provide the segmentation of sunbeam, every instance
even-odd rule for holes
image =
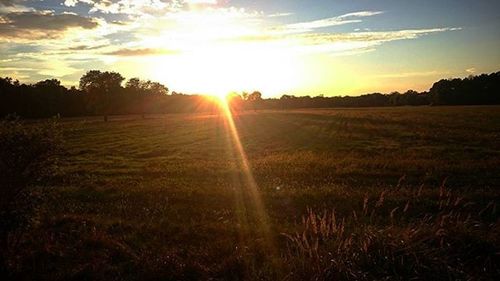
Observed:
[[[239,176],[235,176],[235,183],[240,186],[235,186],[235,206],[238,220],[241,225],[240,239],[247,240],[249,233],[249,220],[253,214],[257,225],[256,231],[263,237],[266,250],[269,253],[270,261],[276,268],[280,268],[275,258],[278,253],[271,230],[270,220],[265,207],[257,184],[254,177],[245,151],[242,144],[230,105],[230,99],[224,98],[220,98],[220,110],[223,116],[227,134],[229,135],[229,142],[228,153],[231,159],[236,159],[236,165],[239,171]],[[243,201],[247,198],[251,199],[248,202]],[[249,211],[247,208],[251,208]]]

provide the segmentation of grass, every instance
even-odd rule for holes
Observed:
[[[500,276],[500,228],[498,212],[500,177],[500,107],[403,107],[399,108],[311,110],[249,112],[233,116],[257,189],[252,185],[223,115],[178,115],[152,116],[144,120],[137,116],[116,117],[105,123],[96,118],[62,120],[67,151],[58,176],[43,186],[33,187],[27,196],[36,203],[25,226],[10,236],[9,267],[13,279],[24,280],[228,280],[393,280],[430,279],[497,280]]]

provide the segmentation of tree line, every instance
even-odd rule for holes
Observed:
[[[102,115],[106,121],[108,115],[137,114],[143,115],[150,114],[213,111],[216,106],[214,102],[201,95],[187,95],[170,91],[166,86],[160,83],[131,77],[127,82],[121,74],[114,72],[91,70],[84,74],[80,80],[79,87],[65,88],[58,79],[50,79],[31,84],[25,84],[8,77],[0,79],[0,117],[14,113],[20,116],[31,118],[49,117],[58,115],[66,117],[92,115]],[[428,92],[420,92],[409,90],[404,93],[393,92],[389,94],[375,93],[358,96],[337,96],[333,97],[315,96],[302,96],[284,95],[279,98],[263,99],[261,93],[257,91],[250,93],[232,93],[229,98],[234,108],[255,110],[260,109],[284,109],[307,108],[406,106],[435,105],[481,105],[500,104],[500,72],[464,78],[444,79],[435,83]]]

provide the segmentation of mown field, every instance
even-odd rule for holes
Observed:
[[[99,118],[62,119],[66,151],[56,178],[42,186],[33,187],[28,195],[34,206],[29,214],[29,221],[10,238],[9,267],[15,279],[34,280],[421,280],[500,280],[500,227],[498,211],[500,194],[500,107],[403,107],[385,108],[245,112],[234,115],[235,132],[224,114],[150,116],[143,120],[140,116],[113,117],[106,123]]]

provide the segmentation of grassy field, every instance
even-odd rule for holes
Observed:
[[[234,131],[224,115],[179,115],[151,116],[145,119],[136,116],[116,117],[105,123],[98,118],[61,120],[67,150],[58,175],[48,186],[34,186],[29,195],[35,206],[29,217],[29,222],[13,236],[9,257],[10,268],[17,279],[56,280],[318,280],[498,280],[500,276],[500,226],[497,205],[500,193],[500,107],[402,107],[384,108],[246,112],[234,115]]]

